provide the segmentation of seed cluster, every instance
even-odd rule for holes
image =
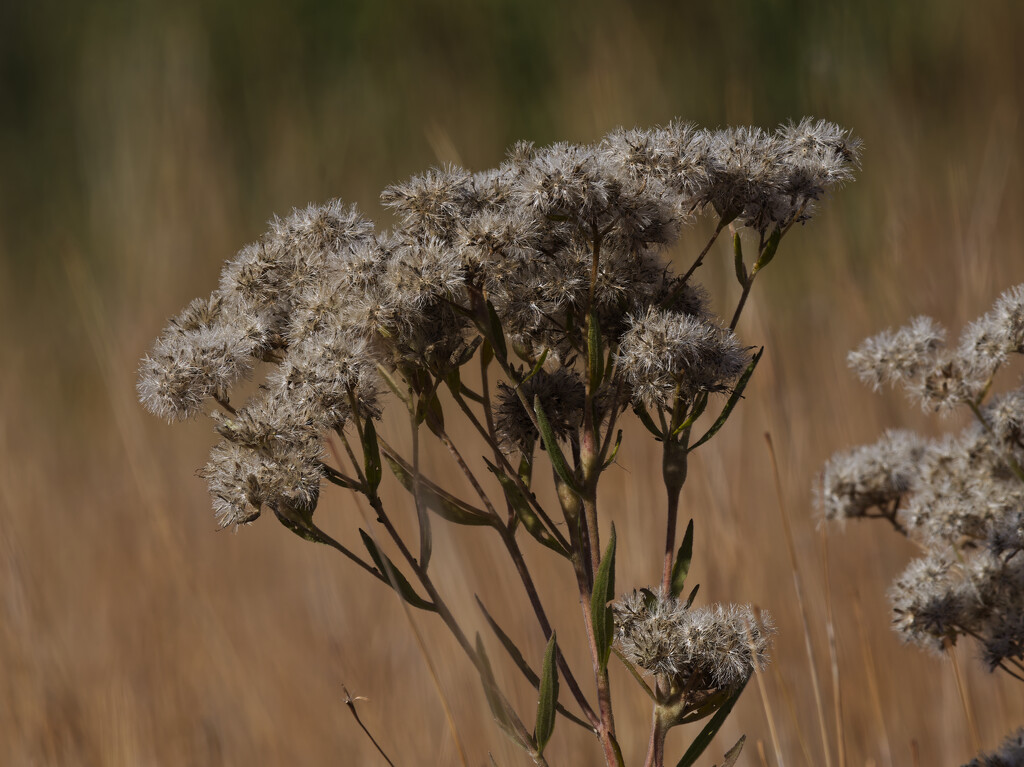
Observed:
[[[877,388],[884,383],[898,384],[924,408],[942,413],[959,406],[973,412],[973,422],[960,433],[929,440],[904,431],[887,432],[877,443],[834,455],[825,468],[819,494],[820,505],[827,520],[881,516],[922,545],[925,554],[911,563],[891,588],[895,627],[907,641],[936,650],[964,635],[978,640],[985,664],[1021,676],[1024,671],[1024,463],[1024,387],[993,395],[989,394],[996,373],[1016,354],[1024,353],[1024,285],[1005,292],[986,315],[967,326],[955,348],[945,346],[945,331],[929,318],[917,318],[906,327],[868,339],[848,359],[861,378]]]
[[[357,211],[336,200],[295,210],[225,264],[218,289],[174,318],[141,363],[138,390],[142,403],[156,416],[178,422],[219,403],[216,428],[221,439],[204,471],[221,525],[234,526],[253,521],[263,508],[286,504],[312,509],[317,502],[324,434],[344,429],[351,417],[378,418],[389,380],[421,397],[431,381],[444,381],[481,348],[480,317],[492,312],[512,353],[531,369],[546,358],[528,386],[550,410],[558,438],[573,442],[584,415],[579,383],[588,327],[599,327],[614,374],[596,398],[596,418],[608,418],[633,402],[671,408],[673,397],[727,389],[747,365],[748,351],[708,312],[702,288],[675,275],[664,252],[695,214],[704,213],[764,235],[806,219],[827,190],[853,177],[860,143],[834,124],[806,119],[769,133],[752,127],[710,131],[679,123],[650,130],[617,130],[595,145],[515,146],[500,167],[475,174],[456,167],[437,168],[383,190],[382,200],[399,218],[395,230],[381,233]],[[503,448],[520,449],[537,438],[514,381],[495,393]],[[262,365],[260,390],[239,408],[232,400],[232,388]]]
[[[713,691],[736,688],[746,682],[752,673],[766,666],[774,629],[767,614],[757,620],[750,606],[735,605],[694,608],[659,591],[641,590],[624,595],[614,603],[616,642],[623,655],[633,664],[652,673],[668,679],[670,684],[693,691]]]

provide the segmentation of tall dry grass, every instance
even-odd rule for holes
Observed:
[[[603,3],[559,12],[539,3],[377,5],[331,11],[309,3],[291,12],[271,5],[47,5],[3,10],[0,316],[8,333],[0,392],[0,758],[2,764],[381,764],[344,707],[341,686],[366,698],[358,710],[397,764],[453,764],[457,758],[434,690],[395,597],[341,560],[283,533],[268,519],[238,534],[216,533],[202,481],[193,475],[210,442],[205,426],[168,430],[134,403],[136,360],[170,313],[211,287],[221,261],[258,233],[269,214],[337,194],[377,215],[376,190],[435,161],[492,166],[513,139],[594,139],[618,124],[650,124],[680,116],[712,125],[748,121],[766,125],[811,112],[851,127],[866,140],[864,172],[809,227],[794,235],[753,296],[738,333],[768,350],[736,417],[694,461],[682,508],[696,519],[697,551],[691,578],[701,583],[701,600],[748,600],[772,611],[780,630],[774,661],[762,680],[786,765],[957,765],[974,752],[951,664],[902,646],[890,631],[884,591],[907,557],[909,544],[869,525],[819,531],[810,502],[810,480],[834,449],[867,441],[888,425],[935,428],[892,395],[871,395],[845,370],[844,353],[866,335],[922,312],[956,325],[983,312],[1003,287],[1024,281],[1021,12],[1013,2],[932,2],[915,14],[877,2],[804,7],[794,1],[681,11]],[[616,470],[604,484],[604,505],[620,531],[620,587],[656,581],[661,510],[656,447],[629,433]],[[536,658],[544,645],[509,574],[493,571],[494,541],[437,525],[436,566],[457,610],[477,616],[468,583],[483,580],[486,600],[522,606],[522,621],[508,628]],[[490,721],[477,680],[430,617],[418,616],[472,763],[520,764],[523,758]],[[983,745],[991,747],[1024,719],[1024,694],[963,654],[959,660]],[[782,503],[792,527],[822,694],[826,756],[764,433],[777,449]],[[776,762],[764,706],[752,686],[721,735],[718,753],[747,732],[746,762]],[[579,764],[593,748],[589,736],[561,722],[549,751],[552,763]],[[567,649],[579,638],[573,594],[548,589],[543,595]],[[638,697],[634,716],[619,705],[623,749],[635,758],[644,748],[648,713]],[[321,509],[332,531],[354,530],[359,512],[336,502]],[[730,268],[721,249],[704,269],[718,296],[729,290]],[[460,482],[441,453],[425,458],[425,471]],[[837,663],[831,664],[826,617],[831,604]],[[561,567],[533,549],[528,555],[539,570]]]

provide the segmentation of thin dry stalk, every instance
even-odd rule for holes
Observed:
[[[952,643],[948,639],[944,641],[945,652],[950,659],[959,697],[964,711],[972,746],[973,752],[980,752],[982,746],[976,718],[969,697],[962,671]]]
[[[888,731],[887,721],[882,704],[878,681],[877,669],[869,641],[865,630],[859,596],[855,596],[853,604],[855,617],[858,628],[863,657],[866,676],[872,701],[877,718],[876,725],[882,734],[882,742],[884,758],[889,767],[893,766],[891,743]]]
[[[832,595],[830,581],[829,556],[828,541],[826,527],[821,527],[822,561],[826,606],[826,628],[829,647],[833,689],[833,699],[835,715],[839,767],[845,767],[846,761],[846,751],[841,678],[838,657],[837,639],[835,630]]]
[[[797,560],[791,527],[783,498],[781,482],[776,455],[770,433],[765,432],[765,437],[770,455],[775,483],[778,506],[783,526],[795,591],[801,614],[809,669],[813,688],[826,767],[831,767],[830,743],[827,731],[825,714],[813,645],[810,632],[807,608],[803,595],[803,584]]]
[[[447,724],[462,767],[468,767],[468,760],[449,701],[441,686],[435,665],[420,631],[412,617],[409,605],[405,600],[399,600],[404,615],[413,635],[443,709]],[[376,545],[381,548],[362,502],[362,497],[356,495],[356,506],[366,529]],[[328,439],[327,443],[333,458],[339,466],[343,465],[340,453],[333,439]],[[389,571],[384,573],[392,582],[392,588],[398,590],[393,574]]]

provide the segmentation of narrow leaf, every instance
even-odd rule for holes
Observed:
[[[538,394],[534,399],[534,408],[537,418],[541,436],[555,472],[564,483],[578,495],[579,491],[568,465],[554,435],[553,430],[545,413]]]
[[[623,430],[619,429],[617,433],[616,440],[609,455],[602,468],[607,468],[614,462],[621,445],[623,437]]]
[[[419,488],[421,501],[425,507],[447,521],[457,524],[475,526],[490,525],[495,522],[486,511],[475,507],[457,498],[424,477],[419,478]],[[412,493],[414,489],[413,477],[410,469],[404,462],[390,455],[385,454],[385,458],[395,476],[407,491]]]
[[[692,518],[688,524],[682,543],[677,553],[671,575],[671,593],[674,598],[678,598],[683,589],[692,559],[694,531],[694,524]]]
[[[533,688],[539,690],[540,684],[540,678],[534,670],[530,667],[522,653],[511,639],[497,623],[478,597],[475,598],[489,625],[513,661]],[[556,709],[561,715],[590,732],[594,732],[593,727],[588,723],[564,708],[562,704],[556,702]]]
[[[601,672],[606,669],[610,654],[614,628],[614,619],[610,603],[615,597],[614,575],[616,544],[616,532],[613,524],[609,543],[596,573],[591,601],[591,615]]]
[[[672,432],[671,436],[676,437],[689,427],[702,415],[706,408],[709,399],[709,395],[707,391],[702,391],[697,396],[694,402],[693,408],[685,420]]]
[[[476,652],[480,661],[478,669],[484,689],[486,698],[494,719],[509,738],[522,748],[528,751],[534,751],[534,746],[531,737],[505,697],[497,685],[482,641],[478,633],[476,639]]]
[[[406,602],[412,606],[429,611],[436,612],[437,608],[430,602],[424,599],[417,594],[410,583],[394,564],[377,546],[371,537],[360,528],[359,532],[363,543],[374,563],[388,582]]]
[[[540,543],[566,558],[570,558],[570,553],[548,529],[537,515],[527,499],[513,479],[507,476],[505,472],[485,458],[483,458],[489,470],[498,478],[508,502],[525,529]]]
[[[507,346],[504,331],[499,317],[492,303],[488,300],[486,305],[488,317],[491,344],[494,352],[501,361],[507,360]]]
[[[676,767],[693,767],[697,760],[704,752],[728,717],[746,685],[745,683],[728,699],[708,722],[694,740],[682,758],[678,763]]]
[[[432,433],[440,439],[444,429],[444,415],[440,400],[436,393],[436,389],[419,396],[417,411],[417,423],[425,423]]]
[[[741,287],[746,287],[748,277],[746,268],[743,260],[742,247],[740,236],[737,231],[733,236],[734,263],[735,273],[738,281]]]
[[[642,403],[634,404],[633,411],[638,417],[651,434],[660,439],[664,438],[664,433],[655,423],[646,408]]]
[[[719,417],[707,432],[695,443],[689,447],[687,451],[692,451],[712,438],[723,426],[741,397],[763,353],[765,347],[761,347],[753,357],[750,363],[740,378],[733,392],[722,411]]]
[[[556,664],[557,653],[556,636],[552,633],[545,652],[539,688],[539,697],[534,736],[538,754],[542,753],[553,732],[555,721],[559,682]]]
[[[685,605],[685,609],[689,609],[692,605],[698,592],[699,588],[699,584],[697,583],[691,591],[686,601]]]
[[[782,235],[781,230],[776,228],[770,236],[768,241],[753,268],[753,272],[756,273],[765,267],[774,257],[777,251]]]
[[[489,625],[515,664],[534,688],[539,690],[540,678],[537,674],[529,665],[522,653],[512,640],[499,625],[477,596],[476,601]]]
[[[382,478],[382,468],[376,432],[372,419],[366,419],[363,431],[363,442],[365,473],[368,486],[368,493],[374,496]]]
[[[518,384],[520,387],[540,372],[548,355],[549,351],[546,347],[534,366],[531,370]]]
[[[746,736],[743,734],[734,746],[724,755],[725,759],[721,767],[734,767],[739,757],[745,743]]]

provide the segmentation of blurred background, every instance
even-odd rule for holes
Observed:
[[[810,113],[852,128],[865,142],[863,172],[788,240],[756,288],[738,332],[767,351],[738,414],[693,462],[682,514],[695,517],[697,543],[691,582],[701,583],[700,601],[750,601],[773,614],[780,630],[762,696],[753,684],[705,758],[708,765],[747,732],[744,764],[777,764],[768,727],[771,712],[786,765],[959,765],[976,753],[950,662],[899,644],[884,591],[915,549],[879,524],[820,531],[812,502],[812,481],[832,451],[873,440],[883,428],[953,429],[914,413],[898,393],[871,394],[845,369],[845,354],[864,337],[926,312],[958,329],[1024,276],[1024,45],[1024,6],[1016,0],[806,2],[799,0],[722,0],[712,3],[515,0],[155,2],[0,2],[0,321],[9,333],[0,380],[0,760],[3,764],[118,765],[383,764],[345,709],[341,684],[358,697],[360,715],[398,765],[458,763],[436,691],[395,597],[339,557],[287,534],[271,517],[237,533],[217,532],[203,483],[195,474],[214,438],[206,421],[168,429],[135,402],[136,363],[171,315],[215,286],[222,261],[260,234],[270,216],[337,195],[387,226],[376,198],[384,186],[439,163],[458,162],[475,171],[498,164],[513,141],[594,141],[616,126],[651,126],[677,117],[711,127],[744,122],[768,128]],[[486,630],[472,600],[480,592],[537,666],[544,645],[517,585],[487,534],[435,525],[436,576],[471,629]],[[663,511],[657,447],[633,430],[603,487],[605,512],[620,531],[620,591],[657,580]],[[529,763],[492,723],[477,681],[435,619],[417,614],[472,765]],[[991,748],[1024,720],[1024,687],[988,674],[967,646],[957,653],[983,747]],[[792,522],[821,692],[827,759],[765,438],[769,431],[778,453],[783,505]],[[527,543],[564,646],[580,648],[579,611],[564,567]],[[618,724],[629,764],[646,748],[648,705],[619,673]],[[551,764],[596,764],[599,754],[589,735],[562,720],[550,748]],[[723,311],[737,298],[724,240],[701,274]],[[325,525],[349,542],[363,521],[358,508],[339,493],[321,502]],[[532,713],[535,695],[499,663],[520,709]],[[687,264],[708,232],[698,225],[674,252]],[[433,477],[461,482],[440,453],[425,462]],[[679,756],[692,731],[670,735],[669,753]],[[826,615],[831,604],[837,662],[831,663]],[[572,651],[582,680],[584,655]]]

